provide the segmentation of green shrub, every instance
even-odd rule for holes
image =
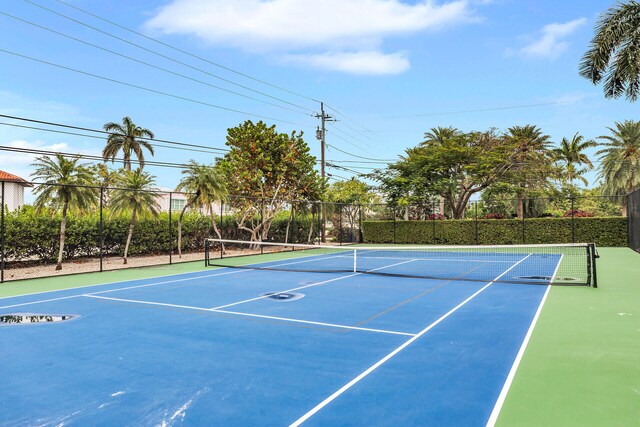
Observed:
[[[396,221],[394,233],[394,221],[363,221],[363,235],[365,243],[434,244],[476,244],[476,226],[477,228],[477,244],[523,244],[523,221],[515,219],[495,220],[480,220],[476,221],[472,220],[417,221]],[[628,246],[627,217],[586,217],[584,218],[575,218],[575,242],[595,243],[600,246]],[[524,244],[564,243],[572,242],[572,218],[532,218],[524,221]]]

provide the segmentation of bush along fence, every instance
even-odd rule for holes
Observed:
[[[436,202],[418,206],[391,207],[384,205],[372,206],[364,209],[363,240],[368,243],[471,245],[514,244],[595,243],[600,246],[628,246],[630,241],[630,230],[627,215],[627,196],[594,196],[578,198],[543,198],[518,200],[482,201],[469,203],[464,219],[452,219],[444,205]]]

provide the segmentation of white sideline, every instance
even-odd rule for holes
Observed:
[[[345,325],[296,319],[255,314],[222,310],[218,310],[192,306],[147,301],[108,297],[91,294],[86,294],[82,297],[138,304],[168,307],[207,312],[241,316],[248,317],[262,318],[287,322],[309,324],[334,328],[380,333],[409,336],[415,336],[411,333],[378,329],[358,327]]]
[[[494,279],[432,323],[404,343],[346,384],[317,405],[291,424],[290,427],[295,427],[299,426],[354,385],[360,381],[386,362],[447,318],[460,308],[466,304],[519,264],[532,255],[531,253],[521,259]]]
[[[340,280],[352,277],[363,274],[364,273],[355,273],[335,278],[302,286],[281,291],[277,291],[276,293],[282,293],[291,292],[302,289],[316,286]],[[268,295],[264,295],[252,298],[232,303],[211,308],[211,310],[216,310],[233,306],[257,300],[268,298]],[[416,260],[411,259],[405,261],[381,267],[367,271],[376,271],[411,262]]]
[[[506,399],[506,397],[514,379],[516,373],[532,334],[546,300],[551,287],[549,284],[540,303],[527,332],[510,370],[492,411],[486,425],[488,427],[494,427],[499,415]],[[562,261],[564,254],[562,254],[554,270],[550,283],[554,281]]]

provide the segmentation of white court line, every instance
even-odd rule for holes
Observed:
[[[551,285],[548,284],[542,299],[534,316],[527,332],[510,370],[489,418],[486,425],[488,427],[494,427],[499,415],[506,399],[506,397],[514,379],[517,371],[529,342],[534,329],[550,291]],[[552,284],[556,276],[562,261],[564,254],[562,254],[554,270],[551,281]]]
[[[290,427],[295,427],[299,426],[354,385],[360,381],[414,342],[451,315],[460,308],[466,304],[519,264],[532,255],[531,253],[526,256],[514,264],[508,269],[470,296],[432,323],[370,367],[332,394],[290,425]]]
[[[158,282],[148,283],[140,285],[111,289],[90,293],[93,294],[99,294],[141,288],[194,280],[211,277],[215,277],[225,275],[236,274],[244,272],[255,271],[248,268],[246,269],[235,269],[231,271],[225,271],[221,273],[202,274],[185,278]],[[68,296],[49,299],[32,301],[28,302],[4,306],[0,307],[0,309],[4,309],[55,301],[76,298],[85,294],[75,294]],[[33,295],[52,292],[69,291],[76,289],[120,283],[132,282],[134,281],[154,279],[154,278],[140,279],[132,279],[124,281],[100,284],[86,286],[74,288],[63,289],[31,294],[19,295],[1,298],[0,299],[12,298],[16,298]],[[301,261],[297,261],[288,263],[278,264],[276,266],[288,265],[327,259],[335,257],[333,256]],[[192,274],[190,273],[181,273],[175,275],[159,276],[155,278],[176,276],[177,275]],[[310,256],[299,257],[296,259],[305,258],[318,255],[308,255]],[[202,271],[195,273],[202,273]]]
[[[368,259],[412,259],[416,261],[441,261],[462,262],[460,263],[468,262],[491,263],[506,263],[511,264],[514,260],[481,260],[461,258],[418,258],[396,257],[369,256],[368,256],[365,252],[365,254],[358,254],[359,259],[363,258]],[[339,255],[339,257],[348,258],[352,258],[351,256]]]
[[[156,302],[99,296],[91,294],[85,294],[84,297],[98,299],[137,304],[160,306],[207,312],[233,315],[268,319],[294,323],[299,323],[316,325],[334,328],[380,333],[410,336],[415,335],[410,333],[386,330],[359,327],[328,323],[304,320],[247,313],[221,310],[217,310],[199,307],[189,306],[174,304]]]
[[[355,273],[335,278],[328,280],[305,285],[298,287],[276,292],[277,293],[283,293],[290,292],[302,289],[320,285],[356,276],[363,274],[364,273]],[[264,295],[252,298],[232,303],[211,308],[211,310],[217,310],[245,303],[262,299],[268,298],[268,295]],[[416,261],[412,259],[385,266],[370,270],[368,272],[380,270],[407,263],[414,261]]]

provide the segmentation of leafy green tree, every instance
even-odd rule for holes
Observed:
[[[618,3],[601,16],[595,28],[595,34],[586,53],[584,54],[580,64],[580,75],[588,79],[594,84],[598,84],[604,80],[604,93],[607,98],[618,98],[624,94],[632,102],[637,100],[640,87],[640,68],[639,64],[640,48],[640,38],[637,33],[640,26],[640,2],[632,0]]]
[[[562,163],[564,169],[563,174],[564,177],[572,186],[575,180],[579,180],[587,187],[588,181],[584,178],[583,174],[593,169],[593,165],[588,156],[583,152],[587,149],[597,146],[596,142],[592,140],[585,140],[583,136],[577,133],[570,140],[563,138],[561,142],[560,147],[553,150],[556,160]],[[581,168],[582,164],[586,167]]]
[[[79,157],[67,159],[58,153],[53,159],[47,156],[38,157],[33,164],[35,171],[31,176],[35,180],[43,184],[36,187],[34,192],[37,196],[34,204],[39,211],[48,206],[55,212],[61,212],[61,218],[59,238],[59,249],[56,270],[61,270],[65,242],[67,218],[70,209],[87,211],[96,205],[97,197],[97,189],[93,187],[93,174],[90,168],[79,162]]]
[[[142,138],[154,138],[154,134],[151,130],[137,126],[130,117],[125,116],[120,124],[113,122],[105,123],[104,130],[110,133],[102,154],[105,162],[109,160],[114,161],[120,151],[123,151],[124,167],[127,171],[131,171],[131,156],[135,155],[139,163],[140,169],[144,168],[144,154],[143,149],[147,149],[153,157],[154,153],[153,146]]]
[[[622,123],[616,122],[616,128],[608,128],[612,135],[598,137],[606,142],[601,144],[604,148],[595,153],[600,156],[600,165],[599,178],[603,180],[602,190],[604,194],[613,195],[625,195],[640,187],[640,121],[627,120]],[[626,213],[626,207],[624,203],[622,208]]]
[[[127,264],[127,259],[136,219],[151,216],[158,216],[160,207],[157,198],[155,183],[155,177],[137,167],[135,171],[126,171],[118,177],[115,183],[117,187],[113,190],[110,202],[111,214],[130,214],[131,218],[128,235],[124,252],[124,264]]]
[[[333,214],[336,216],[341,214],[345,215],[351,229],[354,229],[359,217],[360,210],[372,204],[380,203],[380,197],[372,191],[371,187],[364,182],[354,178],[344,181],[338,181],[333,183],[327,188],[326,195],[326,201],[341,205],[340,207],[334,210]]]
[[[389,165],[386,171],[381,171],[373,176],[382,182],[384,190],[391,189],[395,192],[396,201],[399,194],[405,189],[413,192],[412,197],[430,198],[431,194],[441,196],[456,219],[463,218],[468,202],[472,195],[482,191],[505,176],[513,166],[513,159],[517,153],[515,150],[518,146],[494,131],[464,133],[456,130],[441,131],[448,128],[437,128],[426,134],[427,138],[418,146],[408,149],[398,162]],[[438,137],[431,139],[430,134]]]
[[[250,120],[236,127],[228,129],[226,145],[231,149],[220,162],[219,166],[225,175],[229,193],[245,197],[233,197],[228,201],[239,213],[239,217],[236,221],[238,229],[250,232],[252,241],[264,240],[267,236],[270,226],[277,213],[286,205],[290,205],[296,200],[320,198],[324,184],[314,168],[316,160],[309,152],[309,147],[303,139],[303,134],[294,131],[290,134],[276,132],[275,126],[268,126],[261,121],[255,124]]]
[[[177,187],[177,191],[187,192],[187,201],[179,216],[178,225],[178,248],[179,258],[182,254],[182,223],[184,215],[187,209],[191,207],[205,208],[210,216],[212,225],[217,236],[221,239],[221,234],[216,223],[213,205],[216,201],[222,203],[227,197],[227,189],[224,177],[216,166],[200,164],[191,159],[186,169],[182,169],[183,176]]]
[[[509,161],[511,165],[509,173],[504,179],[515,187],[517,195],[517,218],[522,219],[524,215],[524,199],[532,192],[539,191],[551,185],[549,179],[554,173],[552,152],[550,148],[551,144],[549,135],[544,134],[536,125],[527,125],[523,126],[515,126],[508,129],[506,136],[509,145],[514,150],[513,155]]]

